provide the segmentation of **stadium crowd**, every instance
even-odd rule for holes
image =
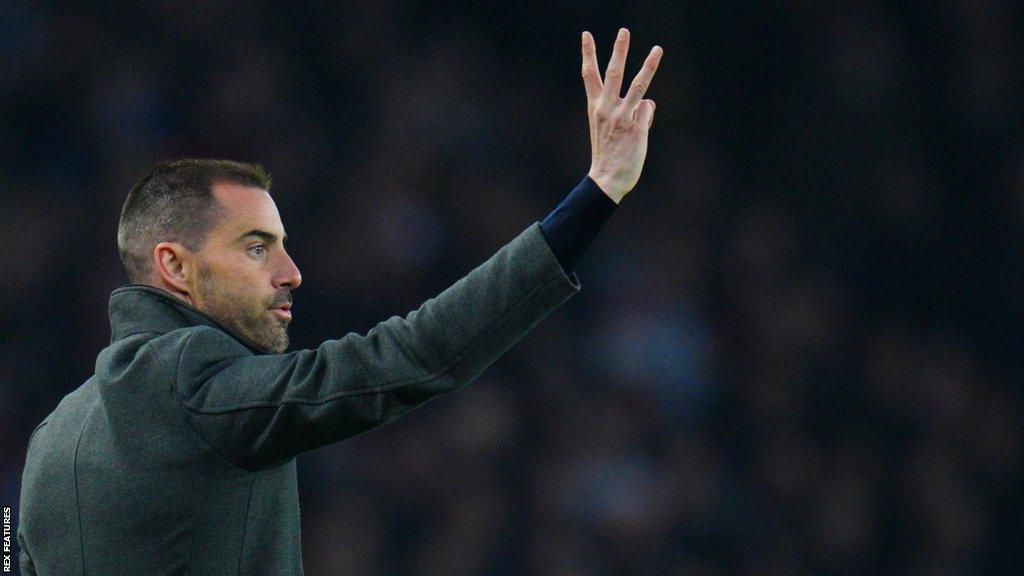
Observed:
[[[921,5],[892,2],[697,2],[621,10],[582,2],[563,12],[537,3],[253,3],[225,0],[205,3],[154,2],[129,10],[115,3],[0,3],[0,202],[4,288],[0,358],[0,500],[16,511],[26,442],[35,425],[92,372],[95,356],[109,341],[107,298],[125,280],[114,242],[119,210],[129,187],[158,160],[192,155],[260,162],[271,172],[292,255],[305,278],[295,294],[292,349],[309,348],[419,307],[552,209],[586,173],[590,156],[578,47],[581,30],[594,32],[603,70],[618,26],[633,32],[630,78],[653,43],[667,52],[648,96],[658,103],[645,172],[577,269],[583,288],[466,389],[431,402],[389,426],[299,457],[304,559],[307,574],[533,575],[906,574],[1011,574],[1021,563],[1024,339],[1024,33],[1021,6],[981,0],[949,0]]]

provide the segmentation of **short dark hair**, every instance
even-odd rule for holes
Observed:
[[[144,283],[151,273],[152,250],[157,243],[165,241],[178,242],[190,250],[201,250],[208,233],[223,215],[223,208],[216,200],[211,190],[214,184],[224,182],[260,188],[269,192],[272,178],[260,165],[229,160],[184,158],[177,160],[160,162],[130,189],[121,211],[117,236],[118,250],[130,283]]]

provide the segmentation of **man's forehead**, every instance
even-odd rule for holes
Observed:
[[[221,204],[227,208],[240,209],[245,209],[250,207],[263,201],[268,201],[272,206],[273,202],[267,191],[257,187],[231,182],[220,181],[215,183],[210,187],[214,196]]]
[[[283,235],[284,231],[276,205],[268,192],[261,188],[228,182],[217,182],[211,188],[214,197],[222,207],[224,211],[222,220],[217,227],[222,229],[225,233],[235,235],[251,229],[260,229],[278,235]]]

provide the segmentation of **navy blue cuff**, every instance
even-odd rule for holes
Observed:
[[[590,177],[586,176],[571,192],[540,224],[541,231],[557,259],[567,273],[572,271],[581,259],[586,250],[618,206],[610,197],[606,195]]]

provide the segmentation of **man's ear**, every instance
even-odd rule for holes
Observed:
[[[154,247],[153,260],[154,278],[162,288],[182,298],[188,302],[193,303],[192,293],[197,269],[196,257],[192,252],[179,243],[175,242],[160,242]]]

